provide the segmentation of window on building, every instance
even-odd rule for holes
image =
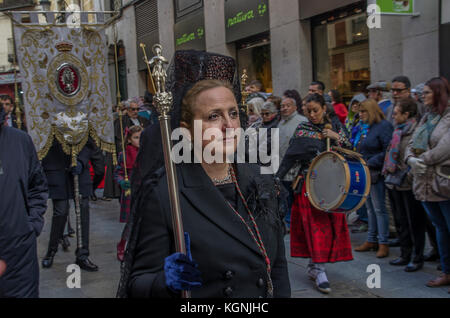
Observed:
[[[314,79],[322,81],[325,84],[327,93],[330,89],[337,89],[342,95],[345,101],[349,101],[355,93],[363,92],[370,81],[370,66],[368,33],[368,28],[366,24],[366,15],[360,7],[351,7],[322,16],[313,19],[312,23],[314,74]]]
[[[249,82],[253,80],[259,80],[263,85],[264,90],[271,94],[273,85],[272,84],[271,59],[270,38],[270,34],[267,32],[264,33],[245,39],[236,42],[237,57],[237,61],[240,74],[242,74],[242,70],[246,68],[249,79]]]

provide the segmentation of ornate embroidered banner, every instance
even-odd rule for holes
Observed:
[[[42,26],[30,26],[15,23],[14,28],[14,33],[24,95],[24,106],[28,130],[36,147],[40,159],[45,157],[55,137],[61,143],[65,152],[75,160],[76,156],[91,136],[102,150],[114,153],[114,137],[113,118],[109,95],[106,39],[104,31],[97,31],[91,28],[82,27],[78,28],[71,28],[64,25]]]

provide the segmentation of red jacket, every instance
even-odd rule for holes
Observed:
[[[333,102],[333,105],[332,103],[335,112],[339,119],[342,124],[345,124],[345,121],[347,117],[348,113],[347,107],[342,103],[337,103]]]

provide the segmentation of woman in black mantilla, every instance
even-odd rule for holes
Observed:
[[[327,108],[324,98],[318,94],[312,94],[306,98],[306,114],[308,122],[299,124],[292,139],[278,171],[277,176],[281,179],[295,164],[300,165],[299,175],[296,180],[295,187],[295,196],[291,216],[291,229],[290,233],[291,257],[311,258],[308,267],[308,276],[315,281],[318,290],[328,294],[331,290],[325,271],[324,263],[352,260],[351,244],[345,214],[341,213],[329,213],[318,210],[311,205],[306,195],[305,177],[312,160],[320,153],[326,150],[326,138],[330,138],[332,143],[341,147],[351,147],[340,121],[331,120],[326,113]],[[331,129],[326,128],[326,124],[331,125]]]
[[[279,186],[271,175],[261,175],[258,166],[250,164],[207,163],[183,163],[176,165],[184,230],[188,234],[186,255],[175,252],[167,182],[165,172],[159,161],[160,169],[148,168],[159,165],[154,162],[140,166],[140,176],[144,176],[136,186],[138,194],[132,219],[132,232],[122,268],[122,278],[119,286],[118,297],[180,297],[180,290],[191,290],[192,297],[290,297],[290,290],[279,205]],[[208,128],[217,128],[221,131],[240,128],[240,119],[236,96],[230,84],[235,79],[234,62],[231,58],[208,53],[190,51],[175,53],[175,70],[183,70],[181,81],[186,82],[186,77],[194,79],[189,83],[171,89],[175,94],[173,115],[180,119],[173,127],[184,127],[193,135],[193,120],[202,120],[202,132]],[[234,155],[240,137],[228,138],[225,137],[201,142],[201,151],[208,145],[223,146],[224,151],[215,154],[223,158]],[[153,148],[148,148],[140,153],[142,165],[148,158],[143,155],[152,153]],[[195,56],[200,64],[184,63]],[[144,139],[141,147],[147,147]],[[180,91],[183,99],[181,104]]]

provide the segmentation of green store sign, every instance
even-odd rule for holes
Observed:
[[[181,45],[198,39],[202,39],[204,35],[204,29],[203,27],[199,27],[195,32],[187,33],[185,33],[180,37],[176,39],[176,46],[180,46]]]
[[[187,17],[182,19],[176,23],[174,28],[175,44],[177,50],[182,49],[186,49],[205,50],[206,48],[205,38],[204,15],[202,9],[196,13],[190,15]]]
[[[225,16],[226,38],[227,43],[233,42],[237,40],[252,36],[261,33],[268,31],[270,29],[269,16],[269,9],[268,0],[225,0]]]
[[[256,15],[255,10],[250,10],[246,12],[241,11],[237,13],[234,17],[228,19],[227,24],[227,28],[229,28],[235,25],[246,21],[249,20],[255,19],[259,14],[260,17],[264,17],[264,16],[267,12],[267,4],[263,3],[258,5],[257,13],[258,15]]]
[[[376,4],[380,7],[380,13],[382,14],[401,15],[411,15],[415,13],[414,10],[414,0],[407,0],[403,1],[397,0],[376,0]]]

